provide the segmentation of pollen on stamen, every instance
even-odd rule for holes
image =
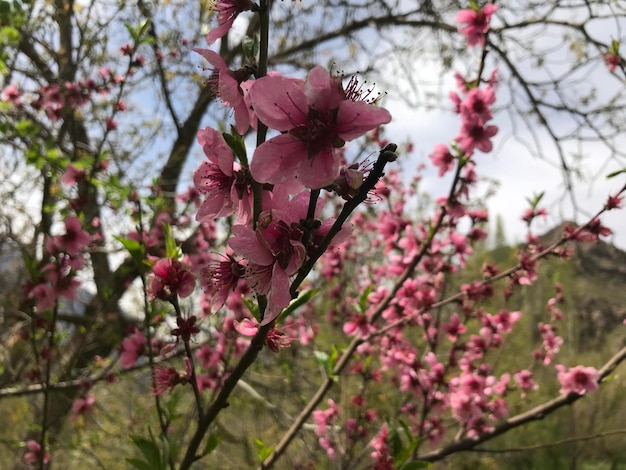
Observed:
[[[362,101],[370,104],[374,104],[382,98],[383,94],[377,92],[373,97],[375,84],[374,84],[369,88],[365,88],[367,81],[360,82],[354,74],[349,80],[344,92],[347,99],[355,102]]]

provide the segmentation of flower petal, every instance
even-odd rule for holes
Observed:
[[[299,169],[299,178],[303,185],[308,188],[315,189],[326,187],[333,183],[337,177],[339,172],[340,160],[335,155],[333,151],[330,147],[325,147],[313,157],[302,162]]]
[[[255,180],[262,183],[270,183],[275,184],[282,183],[297,176],[302,162],[307,160],[307,147],[305,143],[288,134],[282,134],[271,139],[259,146],[255,151],[250,167],[250,172]]]
[[[363,101],[343,101],[339,107],[337,118],[337,132],[342,139],[348,141],[354,139],[383,124],[388,124],[391,120],[391,114],[384,108],[374,106]]]
[[[308,123],[308,106],[303,87],[303,82],[290,79],[283,76],[267,76],[256,80],[249,90],[250,99],[255,112],[260,120],[269,127],[281,131],[285,131]]]

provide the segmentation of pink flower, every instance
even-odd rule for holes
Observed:
[[[514,379],[517,384],[521,389],[524,392],[538,389],[538,385],[533,378],[532,372],[528,370],[522,370],[514,374]]]
[[[61,183],[67,186],[71,186],[75,184],[80,181],[84,181],[86,176],[85,171],[80,169],[78,169],[71,164],[69,164],[64,172],[59,179]]]
[[[173,366],[158,366],[154,369],[155,383],[155,390],[154,394],[157,396],[168,390],[172,390],[176,385],[188,383],[191,376],[191,362],[187,356],[184,358],[185,372],[178,372]]]
[[[12,102],[15,106],[19,106],[21,103],[21,98],[22,94],[15,84],[10,84],[4,88],[0,94],[0,100],[4,102]]]
[[[485,36],[489,28],[490,19],[493,14],[499,7],[488,2],[481,10],[466,9],[458,12],[456,18],[457,23],[464,24],[466,25],[458,28],[460,33],[467,38],[468,46],[472,47],[476,45],[484,46],[485,42]]]
[[[449,341],[455,342],[459,336],[466,332],[466,328],[464,324],[460,320],[458,313],[454,313],[451,317],[449,322],[444,322],[442,325],[442,329],[447,333]]]
[[[125,338],[122,343],[122,351],[120,354],[120,363],[123,368],[128,368],[133,366],[136,362],[139,355],[143,353],[144,347],[146,343],[146,340],[143,334],[136,328],[132,335]]]
[[[248,105],[244,100],[243,91],[239,84],[249,76],[249,70],[245,69],[234,72],[229,69],[228,65],[220,55],[213,51],[206,49],[202,49],[194,48],[193,51],[200,54],[214,67],[213,72],[213,76],[209,79],[209,83],[225,105],[233,108],[237,130],[242,135],[247,131],[250,124],[250,111]]]
[[[463,119],[461,131],[455,139],[465,154],[470,156],[477,149],[483,152],[487,153],[492,151],[493,145],[490,139],[497,134],[498,128],[493,125],[485,125],[483,121],[474,116],[463,115]]]
[[[28,452],[24,454],[24,461],[26,464],[33,465],[38,463],[40,459],[41,449],[41,445],[37,442],[33,440],[28,440],[26,445]],[[43,463],[46,464],[50,461],[50,453],[46,452],[43,458]]]
[[[292,232],[292,228],[282,221],[278,220],[269,224],[266,228],[254,230],[242,225],[235,225],[232,229],[235,236],[229,240],[229,244],[234,251],[248,260],[245,277],[252,289],[258,294],[268,296],[268,305],[261,325],[265,325],[277,318],[283,308],[287,307],[291,301],[289,277],[297,272],[305,258],[305,249],[301,242],[297,240],[297,234]]]
[[[57,297],[56,293],[54,289],[50,284],[46,283],[35,284],[28,294],[28,298],[34,300],[38,313],[41,313],[49,309],[53,308],[56,302]]]
[[[239,281],[245,275],[245,269],[232,256],[228,255],[223,261],[212,261],[205,267],[201,271],[201,284],[210,302],[210,311],[214,313],[218,311],[225,303],[231,291],[234,291]]]
[[[310,71],[305,82],[280,76],[267,76],[255,81],[249,91],[251,103],[258,118],[269,127],[284,133],[267,141],[256,149],[250,167],[251,175],[259,182],[277,184],[296,178],[307,188],[320,188],[332,184],[338,175],[340,158],[335,149],[342,148],[346,141],[354,139],[383,124],[390,122],[391,116],[387,110],[374,106],[361,91],[356,81],[351,81],[347,90],[343,89],[340,79],[332,76],[325,68],[318,66]]]
[[[600,377],[600,372],[596,369],[592,367],[577,366],[569,369],[560,364],[555,366],[559,372],[558,373],[558,380],[561,385],[560,393],[566,395],[573,393],[583,395],[588,392],[592,392],[598,390],[598,381]]]
[[[208,160],[201,163],[194,173],[194,185],[199,192],[207,195],[205,200],[201,205],[196,216],[196,220],[201,221],[212,220],[217,217],[224,217],[232,214],[236,208],[235,203],[238,199],[235,185],[235,177],[233,173],[234,161],[232,150],[228,146],[219,132],[211,128],[206,128],[198,132],[197,139],[203,148]]]
[[[84,396],[75,400],[72,406],[72,414],[76,417],[80,415],[84,415],[90,412],[93,407],[95,403],[95,397],[90,394],[85,396]]]
[[[53,254],[50,249],[54,248],[60,252],[64,252],[71,256],[75,256],[87,246],[91,240],[91,238],[88,232],[82,230],[81,220],[74,216],[70,216],[65,219],[66,234],[53,237],[52,241],[52,245],[47,247],[49,252]]]
[[[617,67],[620,64],[621,60],[620,55],[610,52],[604,56],[604,61],[607,66],[607,67],[610,72],[614,72]]]
[[[218,27],[212,30],[207,36],[206,40],[208,45],[210,45],[227,34],[229,30],[232,26],[236,18],[241,12],[251,10],[255,5],[249,0],[218,0],[214,8],[218,15]]]
[[[173,296],[177,295],[181,297],[186,297],[190,295],[195,287],[195,277],[187,267],[177,260],[169,258],[164,258],[157,261],[152,268],[154,275],[149,287],[149,292],[152,297],[164,300],[168,300]]]
[[[291,342],[296,338],[287,337],[283,331],[272,327],[266,336],[265,343],[272,352],[278,352],[283,349],[290,346]],[[259,325],[255,320],[246,318],[241,321],[242,322],[234,321],[234,327],[236,331],[245,336],[254,337],[258,331]]]
[[[434,150],[429,156],[434,166],[438,167],[439,171],[437,176],[442,177],[446,173],[454,169],[455,161],[455,157],[451,153],[447,145],[443,144],[436,144]]]
[[[483,88],[474,88],[468,91],[464,101],[460,102],[459,109],[461,113],[471,118],[475,118],[483,122],[489,121],[492,117],[490,106],[494,104],[496,100],[496,96],[494,91],[491,87],[487,86]]]

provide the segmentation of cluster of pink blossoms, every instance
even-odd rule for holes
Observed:
[[[365,173],[341,168],[343,163],[342,148],[346,143],[390,121],[391,117],[388,111],[375,105],[374,100],[368,99],[370,90],[363,90],[354,79],[344,89],[341,79],[319,65],[310,71],[306,80],[293,79],[274,73],[256,80],[246,80],[246,73],[229,71],[223,60],[212,51],[198,49],[199,53],[215,67],[210,83],[226,105],[233,107],[238,131],[243,134],[250,125],[257,126],[259,121],[279,133],[257,147],[248,168],[237,163],[232,150],[218,131],[208,127],[198,132],[198,139],[207,157],[194,173],[195,188],[204,198],[196,217],[200,222],[237,214],[229,245],[232,250],[222,261],[212,262],[203,272],[203,285],[213,309],[219,309],[242,278],[256,294],[267,296],[268,305],[261,325],[272,322],[291,301],[290,278],[295,275],[328,232],[334,220],[309,220],[309,189],[346,187],[346,172],[360,181],[351,181],[352,186],[358,188]],[[262,194],[262,211],[255,227],[252,226],[252,181],[264,184]],[[348,235],[344,229],[332,242],[339,243]],[[314,217],[318,216],[320,208],[316,209]]]
[[[83,230],[80,220],[73,215],[65,219],[65,234],[59,235],[47,238],[46,243],[46,252],[51,260],[39,269],[40,277],[38,281],[25,286],[27,297],[33,300],[39,313],[43,312],[54,307],[59,297],[63,297],[67,299],[74,299],[79,282],[75,277],[76,271],[83,267],[85,260],[82,253],[91,240],[91,236]]]

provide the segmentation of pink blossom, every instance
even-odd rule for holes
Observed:
[[[54,289],[50,284],[46,283],[39,283],[32,287],[28,294],[28,298],[35,301],[36,308],[38,313],[41,313],[45,311],[53,308],[56,302],[57,297],[56,293]]]
[[[623,196],[617,195],[610,195],[607,200],[605,206],[607,210],[611,210],[614,209],[619,208],[623,200]]]
[[[283,349],[290,346],[291,342],[296,338],[287,337],[283,331],[272,327],[265,338],[265,343],[272,352],[278,352]],[[258,331],[259,325],[255,320],[246,318],[241,321],[242,322],[234,321],[234,328],[242,335],[250,337],[254,337]]]
[[[85,171],[77,168],[70,163],[66,168],[65,172],[63,173],[59,179],[61,183],[67,186],[71,186],[77,183],[77,182],[84,181],[86,176]]]
[[[496,100],[496,96],[493,89],[489,86],[482,88],[474,88],[468,91],[464,101],[460,102],[459,106],[461,114],[468,116],[466,117],[477,119],[482,122],[486,122],[492,118],[490,106],[494,104]]]
[[[457,23],[465,24],[465,26],[459,28],[459,33],[466,37],[468,42],[468,46],[472,47],[476,45],[484,46],[485,42],[485,36],[489,28],[490,19],[493,14],[499,7],[488,2],[481,10],[466,9],[458,12],[456,18]]]
[[[79,398],[75,400],[72,406],[72,412],[75,417],[89,413],[93,407],[95,403],[95,397],[90,394]]]
[[[154,394],[157,396],[168,390],[172,390],[176,385],[188,383],[191,376],[191,362],[187,356],[184,358],[185,372],[178,372],[173,366],[158,366],[154,368],[155,386]]]
[[[217,20],[218,24],[218,27],[210,31],[206,39],[207,44],[210,45],[227,34],[229,30],[232,26],[236,18],[241,12],[253,9],[254,5],[250,0],[218,0],[214,8],[218,16]]]
[[[485,125],[483,121],[474,116],[463,116],[462,127],[460,132],[455,139],[465,154],[470,156],[477,149],[486,153],[491,152],[493,148],[493,144],[490,139],[497,134],[498,130],[497,126],[491,125]]]
[[[53,249],[66,253],[71,256],[76,256],[88,245],[91,240],[91,238],[88,232],[82,230],[82,226],[79,217],[71,216],[65,219],[66,234],[53,237],[51,246],[46,246],[50,254],[54,254]]]
[[[588,392],[595,392],[598,388],[598,381],[600,378],[600,372],[596,369],[592,367],[577,366],[569,369],[563,365],[561,364],[555,366],[559,372],[558,373],[558,380],[561,385],[560,393],[566,395],[573,393],[583,395]]]
[[[458,313],[454,313],[448,322],[443,323],[442,328],[447,334],[450,341],[455,342],[459,336],[466,332],[466,328],[464,324],[460,320]]]
[[[137,359],[143,352],[146,343],[146,339],[139,329],[135,329],[132,335],[125,338],[122,342],[122,351],[120,354],[120,363],[123,368],[127,368],[131,367],[136,363]]]
[[[538,385],[533,378],[532,372],[528,370],[522,370],[515,373],[513,377],[515,381],[520,388],[524,392],[538,389]]]
[[[159,260],[153,265],[152,270],[154,275],[149,286],[149,292],[152,297],[164,300],[170,300],[172,296],[186,297],[190,295],[195,287],[195,278],[187,266],[177,260],[169,258],[164,258]]]
[[[389,435],[388,424],[385,422],[379,431],[374,438],[370,441],[369,445],[374,449],[370,456],[374,459],[379,459],[382,457],[387,455],[390,451],[390,447],[388,442]]]
[[[236,208],[235,204],[237,197],[234,185],[235,179],[233,172],[234,158],[231,150],[219,132],[211,128],[206,128],[198,132],[197,138],[209,160],[201,163],[194,173],[194,185],[199,192],[208,195],[201,205],[195,219],[199,221],[211,220],[217,217],[224,217],[232,214]]]
[[[608,52],[610,53],[605,54],[604,59],[605,64],[606,64],[608,69],[610,72],[614,72],[617,67],[620,63],[621,61],[621,57],[617,54],[612,52]]]
[[[229,244],[234,251],[248,260],[245,277],[252,289],[258,294],[268,296],[268,305],[261,325],[265,325],[275,320],[283,309],[288,306],[291,300],[289,276],[295,274],[304,261],[306,252],[303,244],[299,241],[294,229],[281,220],[270,222],[265,228],[259,228],[255,231],[243,225],[235,225],[232,229],[234,237],[229,240]]]
[[[41,445],[37,442],[33,440],[27,440],[26,447],[28,451],[24,455],[24,461],[26,464],[33,465],[38,463],[40,459],[41,449]],[[46,452],[43,458],[43,463],[46,464],[50,461],[50,453]]]
[[[231,256],[227,255],[223,261],[210,261],[208,265],[202,268],[200,282],[209,300],[209,308],[212,313],[217,312],[225,303],[229,295],[237,286],[239,279],[243,278],[245,273],[245,268],[241,265]]]
[[[21,105],[21,97],[22,93],[15,84],[10,84],[4,88],[0,94],[0,99],[4,102],[10,102],[17,106]]]
[[[244,93],[239,83],[248,78],[249,74],[249,70],[244,68],[238,71],[234,72],[229,69],[228,65],[220,55],[211,50],[194,48],[193,51],[200,54],[214,67],[213,72],[213,76],[209,79],[209,83],[213,88],[215,93],[222,101],[225,105],[233,108],[235,117],[235,121],[238,132],[243,135],[248,130],[250,123],[250,111],[248,105],[244,100]]]
[[[443,144],[436,144],[433,152],[429,156],[432,162],[439,170],[438,174],[440,178],[446,173],[454,169],[455,163],[455,157],[451,153],[447,145]]]
[[[319,188],[331,185],[337,177],[340,164],[340,155],[335,151],[348,141],[354,139],[383,124],[390,122],[391,116],[387,110],[374,106],[371,101],[367,101],[353,80],[347,90],[343,89],[340,78],[334,77],[323,67],[318,66],[310,71],[305,82],[280,76],[267,76],[255,81],[249,91],[251,103],[259,119],[266,125],[283,133],[267,141],[256,149],[250,167],[251,175],[259,182],[277,184],[296,178],[307,188]]]

